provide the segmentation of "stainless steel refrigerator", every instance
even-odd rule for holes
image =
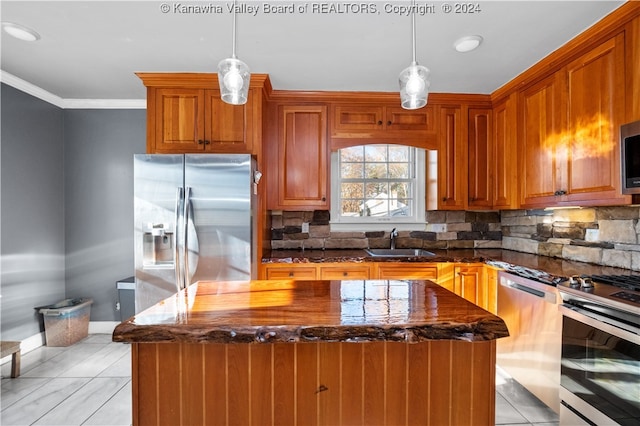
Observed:
[[[190,154],[168,155],[134,155],[135,279],[136,314],[199,280],[247,280],[257,277],[256,217],[257,189],[260,174],[252,157],[244,154]]]

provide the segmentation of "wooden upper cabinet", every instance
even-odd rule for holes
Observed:
[[[330,126],[331,150],[364,143],[401,143],[426,148],[435,148],[437,144],[437,128],[436,107],[428,105],[418,110],[406,110],[400,107],[389,104],[345,104],[337,102],[331,105],[331,121]]]
[[[574,60],[549,77],[522,91],[521,98],[520,140],[521,144],[521,207],[547,206],[625,204],[630,201],[620,193],[619,121],[624,115],[625,96],[624,83],[624,34],[620,34]]]
[[[520,133],[519,138],[521,145],[520,165],[514,172],[515,177],[520,172],[521,192],[520,206],[545,205],[553,205],[556,201],[556,196],[562,191],[566,191],[565,173],[567,161],[566,142],[562,135],[564,127],[563,110],[560,99],[561,95],[561,75],[557,73],[522,91],[520,101],[521,105],[519,109],[521,114],[519,129]]]
[[[147,153],[196,153],[200,152],[221,153],[258,153],[256,141],[261,141],[261,124],[260,109],[262,101],[262,89],[268,78],[264,75],[253,75],[248,101],[243,105],[230,105],[221,100],[216,74],[182,73],[138,73],[147,88]]]
[[[517,95],[514,93],[493,107],[493,134],[491,152],[492,186],[491,184],[492,205],[494,209],[513,209],[518,207],[517,190],[517,180],[513,178],[519,171],[517,161]]]
[[[468,112],[468,206],[470,209],[477,208],[491,208],[492,204],[492,171],[491,164],[493,160],[491,155],[492,117],[492,113],[491,109],[470,108]]]
[[[438,209],[446,210],[465,209],[467,205],[467,181],[468,177],[466,136],[465,127],[462,119],[463,113],[461,107],[440,107],[440,129],[438,155]]]
[[[566,136],[569,153],[567,173],[567,191],[571,201],[594,201],[610,200],[614,203],[623,199],[620,190],[619,126],[624,115],[625,102],[624,33],[621,33],[569,64],[564,71],[566,77],[567,109],[567,132]]]
[[[276,151],[270,154],[271,161],[267,164],[269,184],[268,189],[268,209],[295,209],[304,210],[329,209],[329,153],[326,136],[327,122],[327,107],[323,105],[278,105],[277,110],[277,117],[278,121]]]

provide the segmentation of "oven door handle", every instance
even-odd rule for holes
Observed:
[[[631,342],[640,345],[640,330],[632,326],[620,322],[593,312],[588,311],[572,305],[561,304],[559,307],[561,314],[568,317],[610,334],[614,336]]]

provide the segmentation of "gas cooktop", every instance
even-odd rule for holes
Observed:
[[[562,296],[565,301],[575,300],[576,297],[583,300],[588,301],[590,305],[595,306],[599,305],[608,307],[637,315],[640,315],[640,275],[594,275],[588,276],[573,276],[557,285]]]

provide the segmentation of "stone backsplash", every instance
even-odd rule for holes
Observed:
[[[396,243],[396,248],[452,249],[461,248],[500,248],[502,236],[499,212],[441,211],[430,211],[425,214],[427,222],[423,229],[411,231],[399,231]],[[390,244],[389,231],[377,231],[331,232],[329,222],[330,218],[329,211],[320,210],[311,212],[297,211],[285,211],[271,212],[272,227],[271,234],[271,249],[344,249],[389,248]],[[309,232],[302,232],[303,223],[309,223]]]
[[[512,250],[571,260],[635,270],[640,270],[640,206],[620,206],[616,207],[603,207],[547,210],[525,210],[501,211],[502,236],[502,248]]]
[[[451,249],[462,248],[501,248],[563,259],[579,261],[640,271],[640,206],[618,206],[612,207],[574,208],[546,210],[511,210],[483,212],[459,211],[427,211],[424,229],[412,231],[400,231],[397,241],[397,248]],[[311,212],[295,211],[284,211],[272,212],[271,249],[343,249],[388,248],[390,243],[389,231],[330,232],[329,211],[320,210]],[[309,223],[309,232],[302,232],[303,223]]]

